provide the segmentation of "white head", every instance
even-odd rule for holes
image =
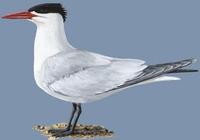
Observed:
[[[8,15],[1,18],[12,19],[26,19],[33,22],[38,26],[42,25],[55,24],[52,22],[64,22],[66,19],[67,12],[66,11],[60,3],[46,3],[44,4],[40,4],[32,7],[27,10],[29,11],[17,13]]]

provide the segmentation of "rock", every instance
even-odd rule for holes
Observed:
[[[39,132],[43,135],[49,138],[47,139],[50,140],[54,140],[65,137],[72,138],[86,139],[90,138],[101,137],[113,137],[111,136],[115,133],[113,131],[109,131],[109,130],[102,126],[94,125],[87,125],[77,124],[76,128],[75,129],[73,134],[68,135],[64,133],[61,134],[59,130],[62,130],[66,128],[68,124],[66,123],[57,123],[59,124],[54,124],[50,126],[40,125],[33,126],[33,130],[35,130]],[[50,132],[53,130],[54,132],[58,132],[60,134],[57,136],[52,136],[52,134]],[[49,131],[50,129],[51,131]]]

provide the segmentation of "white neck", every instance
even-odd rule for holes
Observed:
[[[74,49],[70,44],[67,39],[65,33],[63,20],[62,19],[60,20],[56,19],[58,20],[53,20],[49,21],[52,23],[42,23],[36,24],[37,26],[37,30],[35,39],[34,52],[34,72],[38,72],[41,68],[42,65],[47,58],[56,54],[63,51],[71,51]]]

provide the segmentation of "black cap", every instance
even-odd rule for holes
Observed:
[[[43,3],[45,4],[40,4],[32,7],[29,9],[27,10],[30,12],[34,11],[38,13],[44,14],[49,13],[58,13],[62,16],[64,21],[66,20],[67,11],[66,11],[60,3]]]

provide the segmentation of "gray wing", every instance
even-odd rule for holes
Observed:
[[[133,79],[127,81],[121,85],[106,92],[119,89],[123,88],[146,81],[150,80],[165,74],[181,72],[197,72],[197,70],[188,70],[182,69],[182,68],[187,66],[197,61],[195,60],[197,59],[186,59],[188,60],[177,61],[179,62],[166,63],[162,64],[150,65],[142,71],[142,73]]]
[[[51,90],[60,94],[73,97],[84,97],[93,96],[99,93],[104,93],[104,92],[115,88],[121,85],[127,81],[137,76],[147,67],[142,60],[130,59],[123,59],[111,58],[96,54],[92,53],[79,51],[72,54],[60,54],[54,57],[48,59],[44,65],[44,70],[43,70],[45,78],[45,82]]]

